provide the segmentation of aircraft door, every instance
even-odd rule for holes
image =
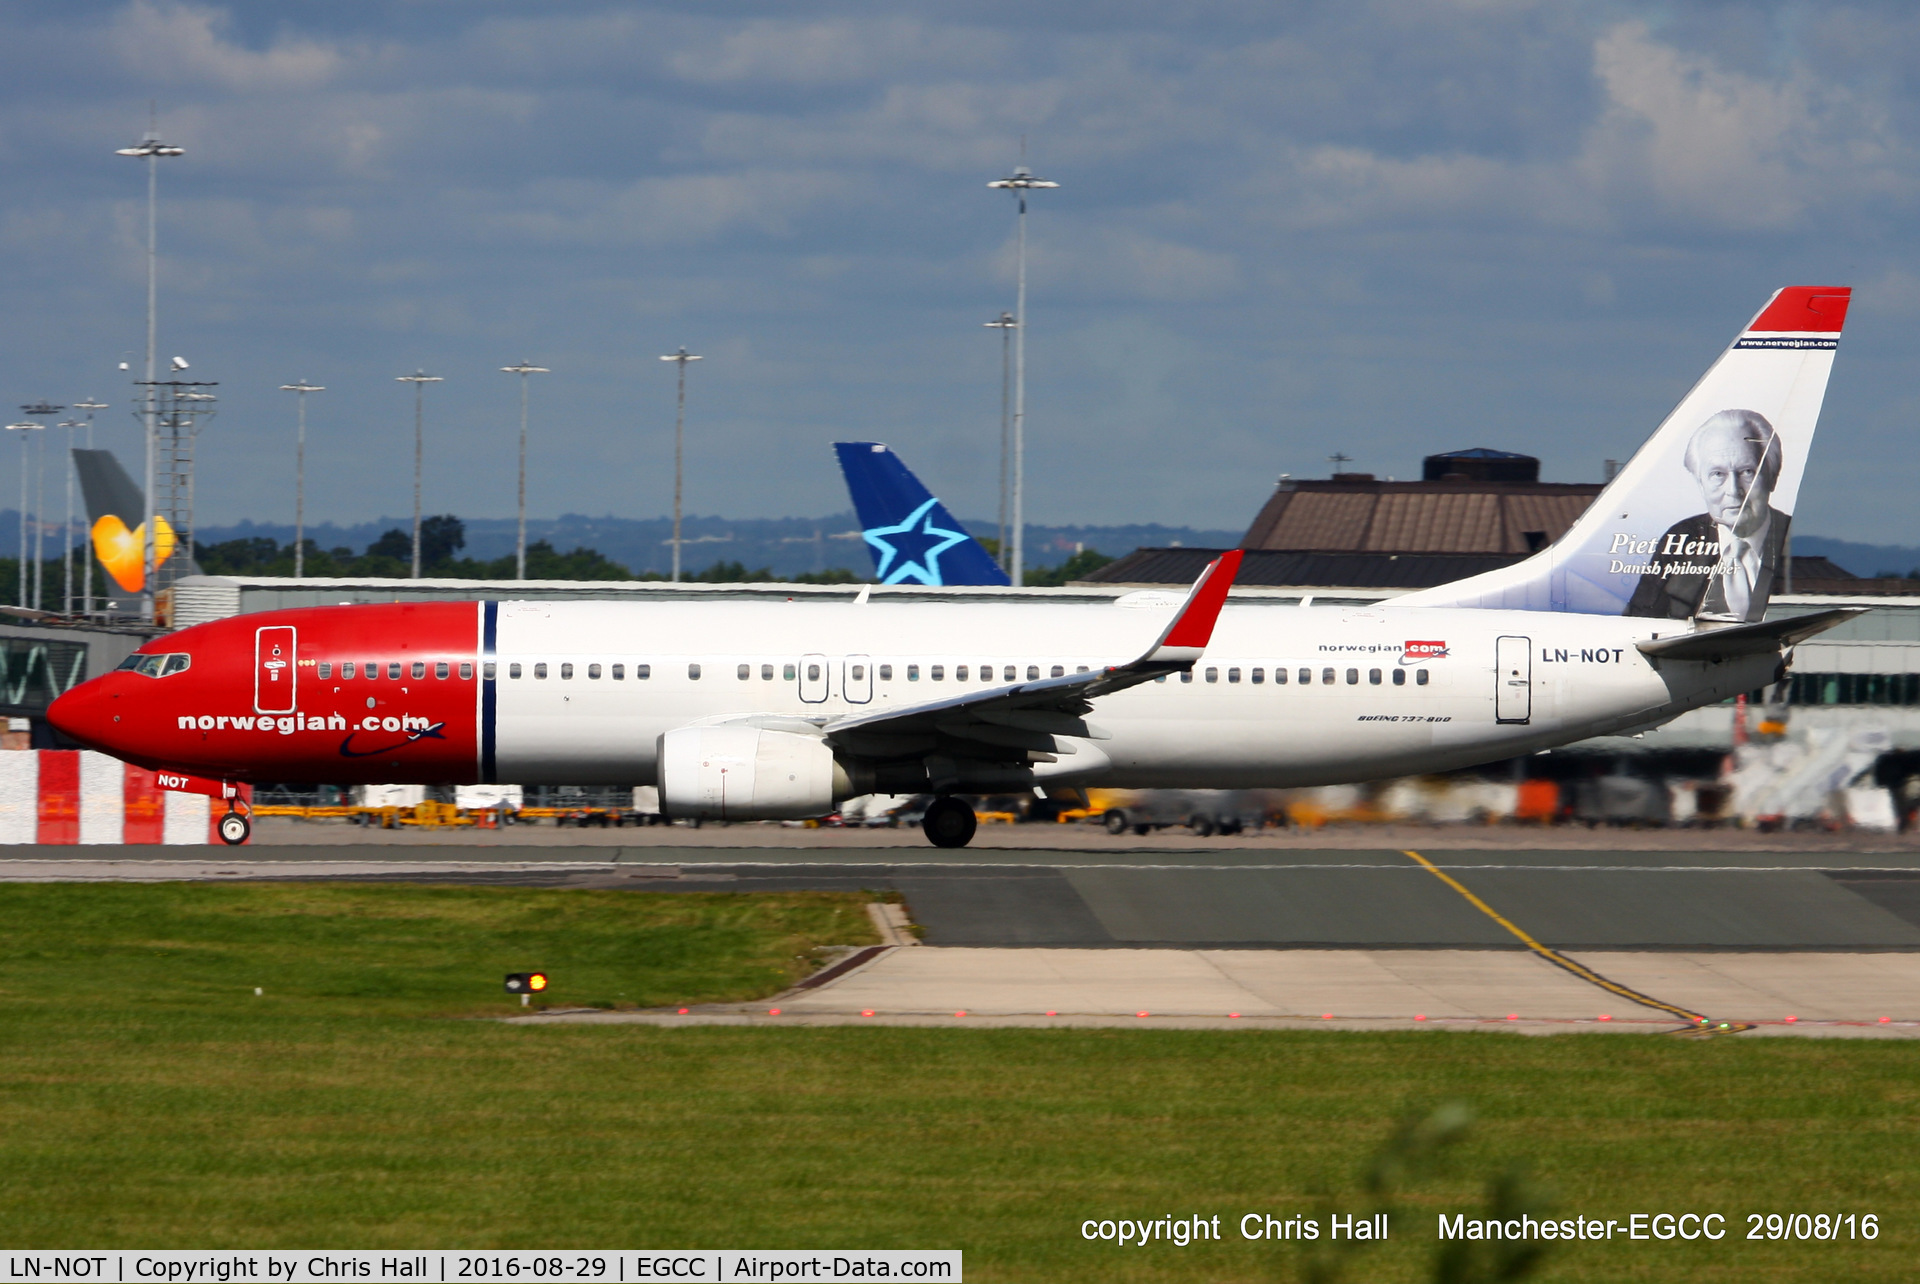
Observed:
[[[1519,636],[1501,636],[1496,641],[1496,723],[1525,724],[1531,720],[1531,639]]]
[[[264,714],[292,713],[295,708],[295,666],[297,632],[294,627],[276,626],[256,629],[255,697],[254,705],[256,712]]]
[[[842,690],[844,698],[850,703],[864,704],[871,702],[873,686],[872,671],[869,655],[848,655],[843,661]]]
[[[798,677],[800,698],[803,702],[812,703],[824,702],[828,698],[829,682],[827,658],[821,654],[805,654],[800,659]]]

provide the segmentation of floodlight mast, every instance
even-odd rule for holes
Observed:
[[[46,439],[42,437],[39,442],[35,483],[33,535],[33,574],[32,605],[37,609],[44,609],[44,539],[45,535],[44,502],[44,456]],[[20,409],[24,415],[37,419],[54,419],[65,407],[42,400],[37,402],[22,405]],[[42,429],[48,425],[41,423]]]
[[[296,383],[280,386],[280,390],[292,391],[298,394],[298,417],[296,456],[296,525],[294,547],[294,578],[303,578],[304,568],[304,446],[306,432],[306,400],[309,393],[326,390],[323,386],[312,385],[303,379]]]
[[[160,158],[182,156],[185,149],[163,143],[157,134],[157,122],[150,118],[150,128],[137,146],[115,150],[118,155],[146,159],[148,172],[147,267],[147,320],[142,412],[145,435],[145,456],[143,506],[149,510],[143,517],[142,587],[147,618],[154,618],[154,597],[150,583],[155,569],[156,525],[151,519],[156,467],[155,455],[157,434],[155,396],[157,333],[157,163]]]
[[[83,558],[82,614],[90,614],[92,610],[93,590],[93,570],[94,558],[91,551],[91,525],[89,522],[83,542],[89,550]],[[71,409],[84,411],[87,434],[87,449],[93,449],[93,415],[95,411],[108,408],[107,403],[98,403],[90,395],[84,400],[72,403]],[[72,461],[69,457],[69,486],[72,480]]]
[[[1012,313],[1002,311],[997,319],[983,324],[986,328],[997,328],[1002,332],[1003,348],[1000,431],[998,542],[996,561],[1004,571],[1008,564],[1009,552],[1007,540],[1009,460],[1010,357],[1012,332],[1017,326]]]
[[[421,530],[422,526],[423,407],[423,390],[425,384],[443,381],[442,377],[425,375],[423,371],[417,369],[414,375],[396,377],[396,381],[413,383],[416,391],[416,416],[414,490],[411,562],[411,578],[418,580],[422,574]]]
[[[63,614],[70,616],[74,614],[74,592],[72,556],[74,527],[74,471],[72,459],[76,430],[87,425],[83,420],[69,419],[61,422],[58,426],[67,430],[68,444],[65,461],[66,512],[62,542],[63,582]]]
[[[1013,460],[1011,535],[1012,549],[1008,570],[1010,579],[1015,586],[1023,583],[1024,561],[1024,341],[1026,330],[1026,221],[1028,193],[1033,190],[1058,188],[1059,183],[1035,177],[1023,162],[1009,178],[991,181],[988,187],[1013,191],[1017,200],[1017,286],[1014,342],[1015,354],[1014,399],[1012,419]]]
[[[20,550],[18,564],[17,605],[23,608],[28,607],[27,592],[27,517],[29,457],[28,445],[32,432],[41,429],[43,425],[25,420],[6,425],[6,430],[19,432],[22,446],[21,466],[20,527]]]
[[[678,389],[675,444],[675,469],[671,581],[677,583],[681,580],[682,560],[682,514],[684,414],[687,363],[704,359],[681,346],[675,353],[660,356],[661,361],[677,362],[678,368]]]
[[[501,368],[502,372],[520,374],[521,392],[518,482],[518,518],[516,544],[516,581],[524,581],[526,577],[526,476],[528,429],[528,378],[531,374],[551,372],[549,368],[535,366],[523,360],[520,364]]]

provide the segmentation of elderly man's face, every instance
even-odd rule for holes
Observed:
[[[1754,533],[1766,522],[1770,499],[1769,486],[1761,468],[1765,442],[1748,440],[1747,430],[1730,424],[1708,432],[1698,444],[1694,453],[1695,474],[1701,485],[1710,517],[1743,537]]]

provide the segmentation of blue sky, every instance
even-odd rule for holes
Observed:
[[[491,517],[512,513],[516,381],[496,368],[525,358],[555,369],[535,382],[533,511],[657,516],[671,501],[672,348],[702,352],[689,395],[688,509],[731,516],[826,514],[846,507],[827,443],[845,437],[887,440],[963,515],[994,509],[1001,352],[987,321],[1012,301],[1012,207],[984,185],[1020,159],[1063,186],[1037,199],[1031,222],[1030,511],[1035,521],[1242,526],[1282,472],[1320,476],[1337,450],[1361,469],[1407,477],[1428,451],[1480,445],[1538,453],[1550,480],[1590,480],[1636,446],[1775,285],[1849,283],[1857,289],[1796,529],[1882,543],[1920,543],[1910,339],[1920,320],[1918,10],[1895,4],[1244,3],[630,4],[356,0],[354,4],[0,3],[8,35],[0,94],[0,249],[9,283],[0,397],[109,400],[101,437],[130,459],[137,443],[117,362],[142,348],[141,166],[111,153],[139,138],[155,101],[163,137],[188,149],[162,170],[162,350],[221,383],[222,411],[203,436],[199,513],[208,524],[291,515],[293,404],[278,384],[312,379],[309,514],[346,523],[410,507],[411,398],[394,376],[422,367],[447,379],[429,392],[428,509]]]

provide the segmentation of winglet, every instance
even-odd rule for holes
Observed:
[[[1209,642],[1220,612],[1241,566],[1243,551],[1235,548],[1224,553],[1208,565],[1192,587],[1186,600],[1156,644],[1142,659],[1149,664],[1190,663],[1197,660]]]

